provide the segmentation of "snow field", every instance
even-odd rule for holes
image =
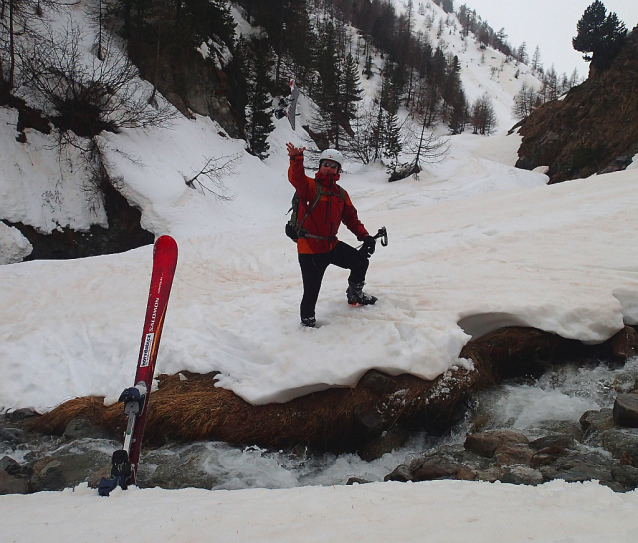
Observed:
[[[470,540],[477,543],[559,542],[582,543],[633,543],[638,535],[638,495],[636,491],[618,494],[593,482],[569,484],[557,481],[534,487],[484,482],[435,481],[422,483],[374,483],[350,486],[310,487],[276,490],[261,489],[229,491],[139,489],[115,490],[109,498],[99,498],[96,491],[82,486],[57,493],[44,492],[25,496],[1,496],[3,539],[8,542],[65,541],[119,541],[133,537],[140,543],[162,540],[178,542],[320,542],[341,540],[380,543],[389,541],[447,543],[462,543]],[[29,512],[29,521],[24,520],[25,511]]]

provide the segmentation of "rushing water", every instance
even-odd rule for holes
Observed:
[[[256,447],[237,448],[224,443],[212,442],[203,444],[183,446],[171,452],[183,457],[195,452],[200,457],[204,471],[215,478],[214,489],[234,489],[259,487],[280,488],[310,485],[325,485],[344,484],[352,477],[379,482],[398,465],[409,461],[426,451],[446,445],[463,443],[467,432],[480,420],[482,430],[507,428],[521,431],[533,439],[561,429],[568,425],[577,425],[584,411],[612,407],[616,393],[632,390],[638,377],[638,357],[619,368],[600,363],[591,363],[580,367],[564,366],[546,373],[539,379],[504,383],[496,389],[483,392],[475,399],[473,408],[464,421],[443,438],[435,438],[422,433],[414,435],[404,447],[371,462],[362,461],[356,454],[330,454],[316,455],[267,450]]]

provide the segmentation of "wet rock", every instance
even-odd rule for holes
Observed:
[[[0,459],[0,470],[3,471],[11,471],[12,466],[19,466],[18,462],[17,462],[12,458],[8,456],[5,456]]]
[[[470,468],[465,466],[461,466],[456,474],[456,480],[476,480],[477,476],[476,472]]]
[[[390,481],[407,482],[412,480],[412,474],[410,468],[406,464],[401,464],[395,468],[392,472],[384,477],[384,481]]]
[[[634,465],[638,465],[638,430],[616,428],[603,433],[600,440],[600,445],[607,451],[611,452],[614,458],[620,458],[625,454],[630,457]]]
[[[549,446],[536,452],[531,458],[529,465],[533,468],[537,468],[544,465],[552,465],[560,457],[568,454],[565,448],[556,446]]]
[[[64,437],[68,439],[81,439],[85,438],[98,439],[109,439],[116,438],[107,430],[98,426],[87,419],[81,418],[75,418],[68,423],[64,431]]]
[[[612,479],[623,486],[628,490],[632,490],[638,487],[638,468],[627,465],[618,465],[612,467],[611,472]]]
[[[13,411],[8,412],[5,416],[6,420],[12,423],[19,422],[29,419],[33,417],[39,416],[39,414],[31,408],[21,408]]]
[[[4,470],[0,470],[0,495],[15,494],[27,494],[29,490],[29,485],[28,478],[22,474],[12,475]]]
[[[356,484],[366,484],[370,482],[370,481],[361,478],[355,477],[351,477],[347,480],[346,485],[349,486]]]
[[[14,446],[22,442],[24,433],[21,429],[13,428],[0,428],[0,442],[3,442],[11,446]]]
[[[366,444],[358,454],[364,461],[371,461],[379,458],[385,454],[399,448],[404,445],[409,435],[406,429],[396,425],[388,431],[381,432],[383,433],[378,439]]]
[[[619,460],[619,464],[622,465],[627,465],[634,466],[635,468],[635,463],[632,458],[627,451],[624,451],[621,455]]]
[[[613,408],[613,417],[616,423],[620,426],[628,428],[638,428],[638,394],[618,394],[615,400]]]
[[[433,456],[418,462],[417,465],[411,465],[411,480],[415,482],[422,481],[426,481],[438,479],[448,479],[455,478],[462,466],[439,456]]]
[[[492,458],[498,448],[510,445],[527,444],[529,441],[527,437],[520,433],[508,430],[496,430],[485,432],[472,434],[468,435],[464,443],[464,447],[484,457]]]
[[[177,463],[171,463],[165,462],[157,466],[153,474],[149,477],[140,477],[138,481],[139,486],[144,487],[153,487],[158,486],[165,489],[196,488],[211,489],[219,482],[215,476],[203,470],[201,459],[197,455],[193,455]]]
[[[532,449],[525,445],[517,445],[509,445],[497,448],[493,457],[497,466],[524,465],[529,465],[534,452]]]
[[[638,332],[633,328],[629,326],[625,326],[622,330],[613,336],[610,340],[613,355],[617,360],[625,361],[630,358],[638,355]]]
[[[103,476],[105,478],[110,478],[111,470],[111,461],[100,468],[90,473],[87,481],[90,488],[97,488]]]
[[[21,476],[28,477],[30,474],[30,470],[28,466],[20,464],[12,458],[8,456],[4,456],[0,461],[0,470],[5,472],[12,476]]]
[[[572,435],[562,434],[552,435],[542,437],[532,441],[528,444],[534,449],[540,451],[549,447],[556,447],[562,449],[574,449],[578,446],[576,440]]]
[[[546,480],[563,479],[568,482],[580,482],[593,480],[597,480],[603,483],[608,484],[612,482],[611,475],[611,462],[607,453],[602,453],[597,450],[586,452],[582,451],[578,452],[572,452],[567,455],[558,457],[552,465],[538,467],[539,471],[542,473]]]
[[[496,467],[492,467],[476,471],[476,480],[490,482],[500,481],[505,471],[504,469]]]
[[[31,492],[62,490],[69,487],[74,487],[83,482],[87,482],[92,474],[110,462],[111,454],[95,448],[96,443],[87,441],[83,442],[76,441],[61,448],[38,460],[31,466],[32,474],[29,487]],[[109,443],[108,448],[115,448]]]
[[[46,457],[37,461],[32,467],[33,474],[31,481],[30,490],[33,492],[61,490],[65,488],[67,483],[61,469],[62,464],[59,460],[55,460],[50,457]]]
[[[585,433],[579,421],[557,421],[544,428],[548,433],[548,437],[560,435],[569,435],[578,443],[583,442]]]
[[[543,475],[539,470],[526,466],[515,466],[504,471],[504,473],[499,477],[500,482],[521,485],[530,485],[535,486],[543,483],[544,479]]]
[[[603,432],[611,429],[616,426],[613,416],[613,409],[605,408],[597,411],[595,410],[588,411],[583,414],[579,420],[582,427],[585,431],[585,438],[588,439],[593,434]]]

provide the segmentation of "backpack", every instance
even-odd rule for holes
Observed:
[[[291,207],[287,212],[292,212],[291,216],[285,227],[285,233],[292,241],[297,242],[298,239],[308,237],[319,239],[328,239],[309,234],[306,229],[303,228],[303,224],[319,201],[324,191],[319,183],[316,183],[316,194],[311,204],[304,215],[300,220],[299,215],[299,197],[296,190],[292,198]],[[339,190],[339,197],[345,201],[345,192],[343,188],[338,185],[336,185]]]

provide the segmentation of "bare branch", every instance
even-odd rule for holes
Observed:
[[[228,156],[207,158],[204,165],[197,173],[190,177],[184,176],[185,182],[188,187],[195,190],[199,190],[203,193],[208,192],[214,195],[216,199],[223,201],[230,201],[234,199],[235,195],[227,195],[223,193],[227,190],[223,182],[223,177],[234,174],[235,172],[234,166],[239,162],[241,155],[237,154]],[[218,190],[213,190],[207,183],[202,181],[202,177],[206,179]]]

